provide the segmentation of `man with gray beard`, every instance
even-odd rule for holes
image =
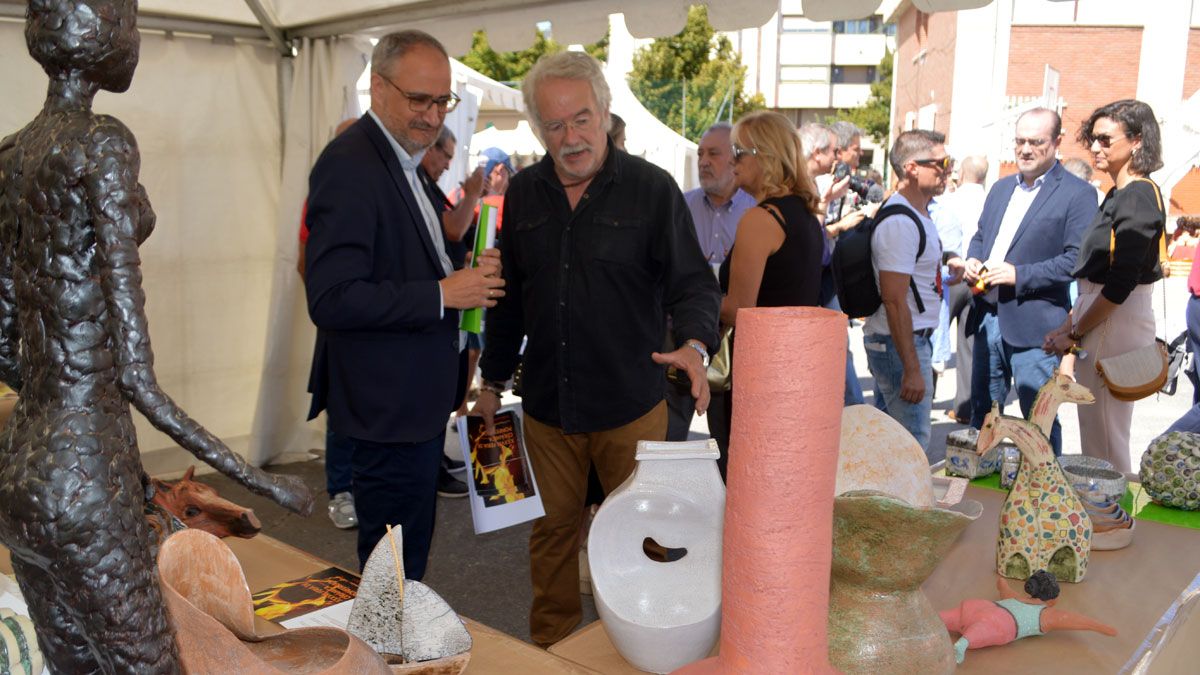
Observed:
[[[566,637],[581,621],[578,539],[590,461],[609,494],[633,473],[637,441],[665,439],[667,424],[663,379],[669,365],[686,374],[698,413],[710,405],[706,371],[710,352],[717,346],[718,283],[700,251],[690,213],[672,177],[661,169],[616,149],[609,137],[611,94],[599,63],[588,54],[568,51],[542,57],[524,79],[522,88],[531,125],[548,149],[544,159],[514,176],[506,196],[501,252],[506,293],[488,315],[481,367],[484,381],[475,409],[491,431],[501,394],[518,363],[522,338],[527,336],[522,379],[524,437],[546,514],[534,522],[530,539],[530,564],[533,592],[530,623],[532,641],[545,648]],[[673,321],[673,349],[661,351],[667,316]]]
[[[755,205],[754,198],[734,185],[732,145],[730,135],[732,127],[728,123],[720,122],[710,127],[701,139],[697,153],[700,187],[684,193],[684,198],[693,220],[701,250],[710,266],[717,270],[733,246],[737,225],[745,211]],[[687,441],[696,401],[686,387],[668,381],[666,398],[669,410],[667,441]],[[729,423],[724,414],[724,391],[712,391],[708,417],[708,424],[711,436],[717,440],[723,456],[727,456],[729,431]]]

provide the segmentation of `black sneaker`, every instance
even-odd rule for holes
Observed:
[[[454,459],[444,455],[442,463],[443,468],[451,472],[457,472],[465,470],[465,462],[463,461]]]
[[[449,498],[459,498],[466,497],[469,492],[467,485],[463,482],[451,476],[444,466],[439,471],[437,487],[437,495]]]

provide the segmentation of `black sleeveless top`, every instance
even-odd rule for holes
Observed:
[[[785,239],[781,247],[767,258],[755,306],[760,307],[804,306],[819,306],[823,255],[825,243],[823,228],[815,216],[810,213],[800,197],[794,195],[765,199],[757,208],[773,205],[783,217],[767,209],[783,229]],[[732,257],[732,249],[718,271],[722,293],[728,293],[729,273]]]

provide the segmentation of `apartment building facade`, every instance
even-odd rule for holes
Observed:
[[[947,134],[949,147],[958,155],[981,153],[992,159],[992,179],[1015,172],[1012,142],[1015,119],[1023,110],[1043,104],[1057,108],[1063,117],[1064,135],[1060,157],[1091,160],[1090,152],[1074,139],[1080,125],[1096,107],[1121,98],[1136,98],[1148,102],[1158,115],[1164,136],[1164,169],[1154,175],[1170,198],[1172,214],[1200,213],[1200,0],[1169,0],[1154,3],[1153,12],[1145,4],[1118,0],[1057,1],[1047,0],[997,0],[976,10],[925,14],[910,0],[885,0],[881,12],[897,26],[892,119],[892,135],[911,128],[931,128]],[[1107,176],[1096,175],[1102,189],[1111,186]]]

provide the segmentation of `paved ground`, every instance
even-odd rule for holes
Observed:
[[[439,499],[437,528],[426,582],[442,594],[457,611],[512,635],[528,640],[527,619],[531,593],[527,556],[528,524],[485,535],[474,535],[466,499]],[[323,464],[319,459],[272,469],[299,475],[320,494],[315,514],[307,520],[291,516],[264,499],[250,495],[220,475],[210,474],[200,479],[217,487],[224,495],[255,509],[263,523],[265,532],[313,554],[350,569],[356,569],[355,532],[336,530],[325,515]],[[1156,396],[1137,403],[1131,446],[1132,463],[1136,467],[1148,442],[1190,407],[1192,388],[1186,378],[1181,378],[1180,390],[1174,397]],[[954,370],[949,368],[939,382],[935,403],[932,446],[936,460],[944,456],[945,435],[961,426],[950,422],[943,414],[953,400]],[[1174,338],[1183,328],[1183,310],[1187,295],[1184,278],[1168,280],[1166,306],[1172,310],[1163,318],[1163,295],[1156,293],[1156,312],[1162,333]],[[1080,453],[1077,417],[1069,405],[1063,407],[1064,447],[1066,453]],[[861,340],[861,329],[853,329],[851,345],[864,391],[871,391]],[[584,623],[597,618],[590,597],[584,595]],[[697,438],[708,435],[704,418],[698,418],[691,429]],[[458,453],[456,433],[447,434],[447,454]],[[1015,401],[1005,411],[1019,415]]]

